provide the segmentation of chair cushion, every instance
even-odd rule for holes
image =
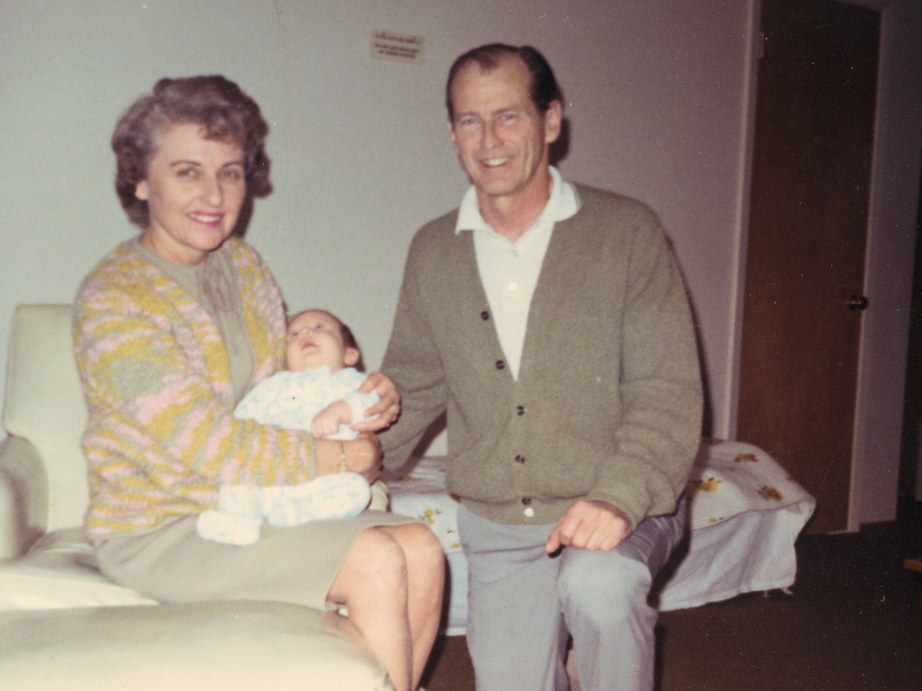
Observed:
[[[83,536],[83,529],[61,529],[39,539],[23,558],[0,562],[0,612],[12,610],[72,608],[102,606],[157,604],[155,600],[143,596],[133,590],[115,584],[98,571],[92,549]]]
[[[0,688],[37,689],[233,689],[242,688],[335,690],[346,689],[352,691],[392,689],[384,671],[352,624],[335,613],[275,602],[229,601],[173,605],[0,612]]]

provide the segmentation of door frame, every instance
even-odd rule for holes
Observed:
[[[918,12],[916,0],[839,0],[881,12],[880,61],[878,77],[865,270],[864,294],[869,297],[870,306],[863,314],[858,369],[851,478],[847,530],[855,531],[864,523],[894,520],[896,513],[904,387],[906,372],[916,219],[922,146],[922,44],[917,37],[922,34],[922,12]],[[756,78],[761,44],[759,37],[761,0],[753,0],[750,49],[744,194],[739,215],[741,222],[736,264],[735,326],[733,339],[733,393],[730,399],[730,436],[735,438],[737,430],[743,305],[755,121]]]

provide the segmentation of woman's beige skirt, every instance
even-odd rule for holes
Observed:
[[[179,519],[149,533],[96,540],[94,545],[100,569],[115,581],[161,602],[182,602],[235,599],[266,600],[294,603],[321,609],[332,607],[325,597],[359,533],[368,528],[411,523],[414,519],[395,514],[369,510],[353,518],[339,520],[315,521],[289,528],[274,528],[264,524],[260,539],[252,545],[234,546],[203,539],[197,533],[195,516]]]

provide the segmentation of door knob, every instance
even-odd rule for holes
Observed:
[[[868,306],[869,301],[867,297],[863,295],[852,295],[847,301],[846,303],[850,311],[864,311]]]

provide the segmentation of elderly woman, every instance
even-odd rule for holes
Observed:
[[[281,485],[302,483],[320,475],[352,469],[374,482],[380,470],[381,451],[373,431],[392,422],[400,409],[396,389],[387,377],[373,372],[363,386],[380,394],[377,420],[365,424],[358,439],[341,443],[233,417],[233,407],[251,387],[281,367],[286,343],[282,295],[255,249],[232,235],[246,201],[269,193],[269,162],[263,147],[268,128],[256,103],[225,77],[214,76],[158,81],[152,93],[138,100],[120,119],[111,142],[117,158],[116,190],[131,221],[143,228],[139,236],[117,246],[86,277],[75,300],[75,352],[90,416],[82,443],[89,462],[90,504],[85,523],[102,571],[116,581],[165,602],[223,599],[265,599],[322,607],[346,604],[349,618],[370,643],[398,690],[416,688],[437,631],[444,570],[440,545],[426,526],[393,514],[371,511],[347,520],[313,522],[290,528],[264,527],[259,542],[241,548],[202,539],[196,532],[197,515],[216,506],[219,484]]]

